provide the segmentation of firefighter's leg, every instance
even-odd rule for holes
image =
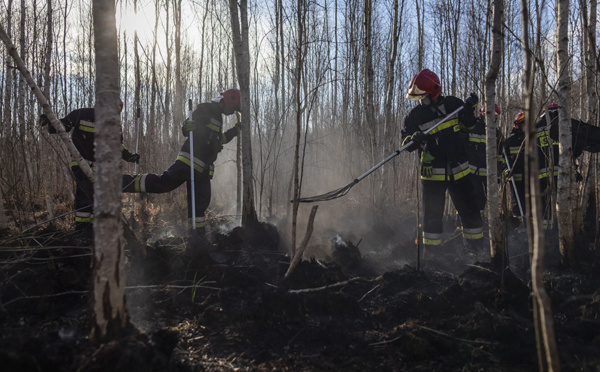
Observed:
[[[178,160],[160,175],[156,174],[123,175],[122,180],[123,192],[136,193],[164,193],[172,191],[178,187],[190,178],[190,170],[189,166]]]
[[[196,221],[191,221],[192,216],[191,203],[191,191],[190,193],[191,186],[189,182],[187,186],[188,190],[188,217],[190,218],[190,222],[194,225],[197,235],[202,236],[206,235],[206,223],[205,214],[211,200],[211,182],[210,177],[206,174],[201,174],[196,171],[194,180],[195,186],[195,207]]]
[[[470,174],[457,181],[451,182],[448,188],[450,195],[455,206],[461,217],[463,225],[463,236],[469,248],[474,249],[480,249],[483,245],[483,224],[477,201],[473,196],[476,191],[474,181],[469,177],[476,177]]]
[[[422,181],[423,226],[423,244],[427,255],[434,254],[443,252],[441,247],[443,227],[443,216],[445,201],[446,182],[442,181],[426,181]]]
[[[93,184],[87,177],[79,166],[73,166],[72,169],[76,183],[75,200],[75,229],[76,231],[89,236],[87,237],[92,237],[93,229]]]

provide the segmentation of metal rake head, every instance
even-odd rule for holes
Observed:
[[[347,185],[341,188],[331,191],[327,193],[315,196],[310,197],[298,198],[297,201],[301,203],[319,202],[333,200],[341,197],[347,194],[352,187],[359,181],[355,180]]]

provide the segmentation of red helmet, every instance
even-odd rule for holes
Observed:
[[[519,129],[522,128],[523,125],[525,121],[525,117],[524,112],[520,112],[515,116],[513,128]]]
[[[437,99],[441,93],[441,86],[439,78],[435,73],[428,69],[425,69],[413,76],[410,82],[408,91],[406,98],[410,100],[420,100],[429,95],[432,100]]]
[[[501,112],[500,108],[498,104],[495,104],[495,115],[498,116],[502,113]],[[480,113],[480,117],[484,117],[482,116],[485,115],[486,108],[485,104],[484,106],[482,106]]]
[[[234,108],[235,109],[240,110],[241,104],[241,97],[240,90],[238,89],[233,88],[225,91],[220,94],[223,96],[224,103],[226,107]]]

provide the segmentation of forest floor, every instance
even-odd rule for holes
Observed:
[[[287,280],[283,278],[290,260],[281,247],[279,233],[273,225],[264,223],[251,231],[239,227],[214,236],[214,241],[227,262],[218,264],[188,257],[183,240],[166,237],[143,246],[128,247],[126,300],[134,330],[128,338],[97,346],[89,340],[90,320],[89,292],[91,247],[78,247],[67,231],[45,229],[27,237],[1,239],[0,330],[0,369],[7,372],[56,371],[357,371],[538,371],[526,235],[523,230],[512,230],[509,236],[511,269],[500,274],[491,269],[488,252],[469,253],[463,250],[459,236],[445,243],[449,253],[417,261],[412,234],[385,248],[364,246],[337,235],[311,247],[314,258],[302,262]],[[560,269],[555,238],[547,238],[545,286],[552,303],[556,338],[562,371],[600,371],[600,254],[585,248],[587,264],[576,271]]]

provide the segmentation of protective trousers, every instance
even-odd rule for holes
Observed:
[[[543,178],[539,180],[541,201],[543,216],[543,226],[546,231],[552,227],[552,205],[549,203],[552,199],[550,194],[551,188],[549,187],[548,178]],[[512,200],[511,204],[512,208],[512,215],[515,217],[522,217],[517,202],[516,197],[518,197],[524,214],[526,213],[525,192],[525,183],[522,181],[514,181],[517,189],[517,194],[516,196],[513,187],[511,187],[512,195]]]
[[[481,215],[483,216],[484,211],[486,206],[487,196],[487,175],[475,175],[472,177],[475,185],[475,188],[477,203]]]
[[[474,175],[470,174],[456,181],[430,181],[422,180],[423,190],[422,196],[423,200],[423,244],[433,246],[439,246],[441,242],[443,230],[443,216],[445,204],[445,197],[447,189],[452,201],[457,210],[462,222],[463,228],[463,235],[467,242],[477,243],[482,241],[483,237],[483,225],[478,205],[474,199],[475,191]]]
[[[93,230],[93,201],[94,187],[92,181],[90,181],[78,164],[71,167],[76,182],[75,199],[75,230],[78,232],[82,232],[91,234]]]
[[[152,174],[124,175],[122,179],[123,192],[134,193],[164,193],[172,191],[187,181],[188,218],[192,218],[191,186],[190,167],[177,159],[168,169],[161,174]],[[194,226],[198,235],[204,235],[206,231],[205,217],[205,213],[211,201],[211,191],[210,176],[205,172],[201,173],[196,171],[194,176],[195,204],[196,220],[191,222],[196,225]]]

